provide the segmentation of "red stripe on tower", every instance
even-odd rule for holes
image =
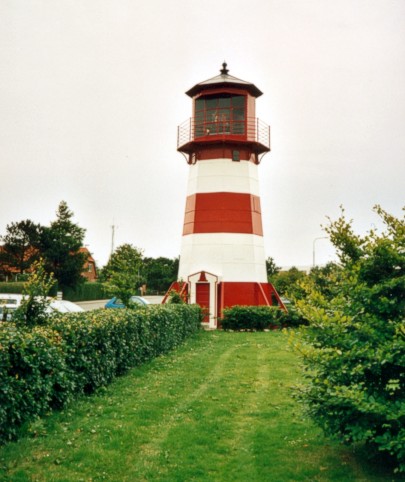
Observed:
[[[187,197],[185,216],[183,231],[183,235],[187,235],[195,233],[239,233],[254,234],[259,236],[263,236],[260,203],[260,198],[254,195],[242,193],[219,192],[215,193],[198,193]]]

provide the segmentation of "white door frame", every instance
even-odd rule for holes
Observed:
[[[208,329],[217,329],[217,296],[218,276],[205,271],[201,271],[188,276],[188,280],[190,292],[190,303],[196,303],[196,287],[197,283],[205,282],[209,283],[210,288],[209,293],[210,298],[209,307],[209,318]]]

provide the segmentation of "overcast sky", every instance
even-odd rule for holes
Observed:
[[[264,157],[259,169],[266,256],[272,256],[279,266],[311,265],[314,239],[325,235],[320,225],[327,223],[326,215],[336,219],[341,203],[358,232],[381,226],[372,209],[376,203],[398,217],[404,204],[405,150],[405,0],[147,0],[0,0],[0,234],[5,234],[6,224],[27,219],[46,225],[54,219],[58,203],[64,199],[74,214],[74,220],[87,231],[85,241],[100,266],[106,263],[111,250],[112,224],[116,225],[115,247],[127,242],[143,249],[146,256],[179,256],[188,174],[186,160],[176,151],[177,126],[191,116],[191,99],[183,93],[198,82],[217,75],[225,59],[231,75],[252,82],[265,93],[256,102],[258,118],[271,125],[271,152]],[[328,240],[316,240],[316,262],[324,263],[335,258]]]

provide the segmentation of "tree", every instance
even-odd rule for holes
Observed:
[[[320,293],[328,300],[333,299],[339,289],[339,285],[342,272],[342,267],[336,263],[330,262],[323,266],[316,266],[312,268],[308,276],[305,280],[306,284],[313,284]],[[306,296],[305,289],[304,291],[301,286],[301,299]]]
[[[0,238],[3,244],[0,254],[0,263],[5,273],[12,271],[16,271],[20,274],[24,274],[30,268],[34,261],[38,260],[40,255],[38,249],[40,235],[41,229],[40,225],[35,223],[30,220],[25,220],[18,222],[14,222],[6,226],[6,234]]]
[[[73,214],[69,209],[65,201],[61,201],[58,207],[56,214],[57,219],[50,224],[50,227],[44,227],[41,232],[40,243],[41,254],[45,261],[45,266],[48,273],[53,273],[58,283],[58,289],[62,290],[67,287],[74,288],[85,280],[82,275],[86,254],[79,251],[83,244],[85,230],[72,222]]]
[[[109,261],[102,271],[101,278],[107,293],[112,296],[116,296],[121,299],[125,306],[129,305],[130,299],[137,291],[137,290],[145,281],[143,274],[143,254],[141,250],[132,246],[131,244],[124,244],[116,249],[116,250],[111,256]]]
[[[306,277],[306,273],[297,269],[296,267],[292,267],[287,271],[283,271],[272,277],[272,282],[279,294],[296,298],[300,298],[302,293],[299,283]]]
[[[281,268],[277,266],[273,258],[272,257],[268,257],[266,260],[266,266],[267,276],[270,282],[272,279],[272,278],[280,272]]]
[[[157,258],[146,258],[143,260],[144,266],[144,271],[148,290],[156,291],[160,293],[167,291],[172,282],[177,279],[179,262],[179,258],[171,259],[163,257],[159,257]]]
[[[351,221],[346,221],[343,209],[339,220],[331,222],[325,229],[337,250],[340,261],[339,269],[335,268],[324,274],[322,286],[310,277],[302,285],[307,295],[296,304],[310,323],[302,332],[297,347],[305,362],[308,384],[301,388],[299,396],[305,403],[311,416],[327,433],[332,434],[347,443],[365,442],[372,449],[376,449],[391,455],[397,463],[397,470],[405,471],[405,325],[404,321],[405,303],[405,218],[397,219],[376,205],[375,210],[384,222],[385,230],[380,234],[373,230],[362,237],[353,232]],[[330,282],[326,290],[325,278]]]

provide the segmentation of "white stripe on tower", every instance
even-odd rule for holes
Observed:
[[[216,274],[224,281],[249,282],[267,282],[267,278],[264,260],[265,256],[262,229],[257,165],[248,161],[234,162],[229,159],[202,160],[190,167],[185,218],[179,272],[179,278],[186,280],[189,274],[205,270]]]
[[[234,282],[256,282],[267,283],[267,276],[264,262],[265,256],[263,237],[250,234],[218,233],[211,234],[194,234],[182,236],[181,256],[179,270],[179,280],[187,280],[189,274],[205,271],[218,275],[223,281]]]
[[[198,161],[195,165],[190,166],[187,195],[199,193],[224,192],[245,193],[259,196],[259,192],[258,169],[256,164],[246,161],[234,162],[229,159],[217,159],[213,160]]]

